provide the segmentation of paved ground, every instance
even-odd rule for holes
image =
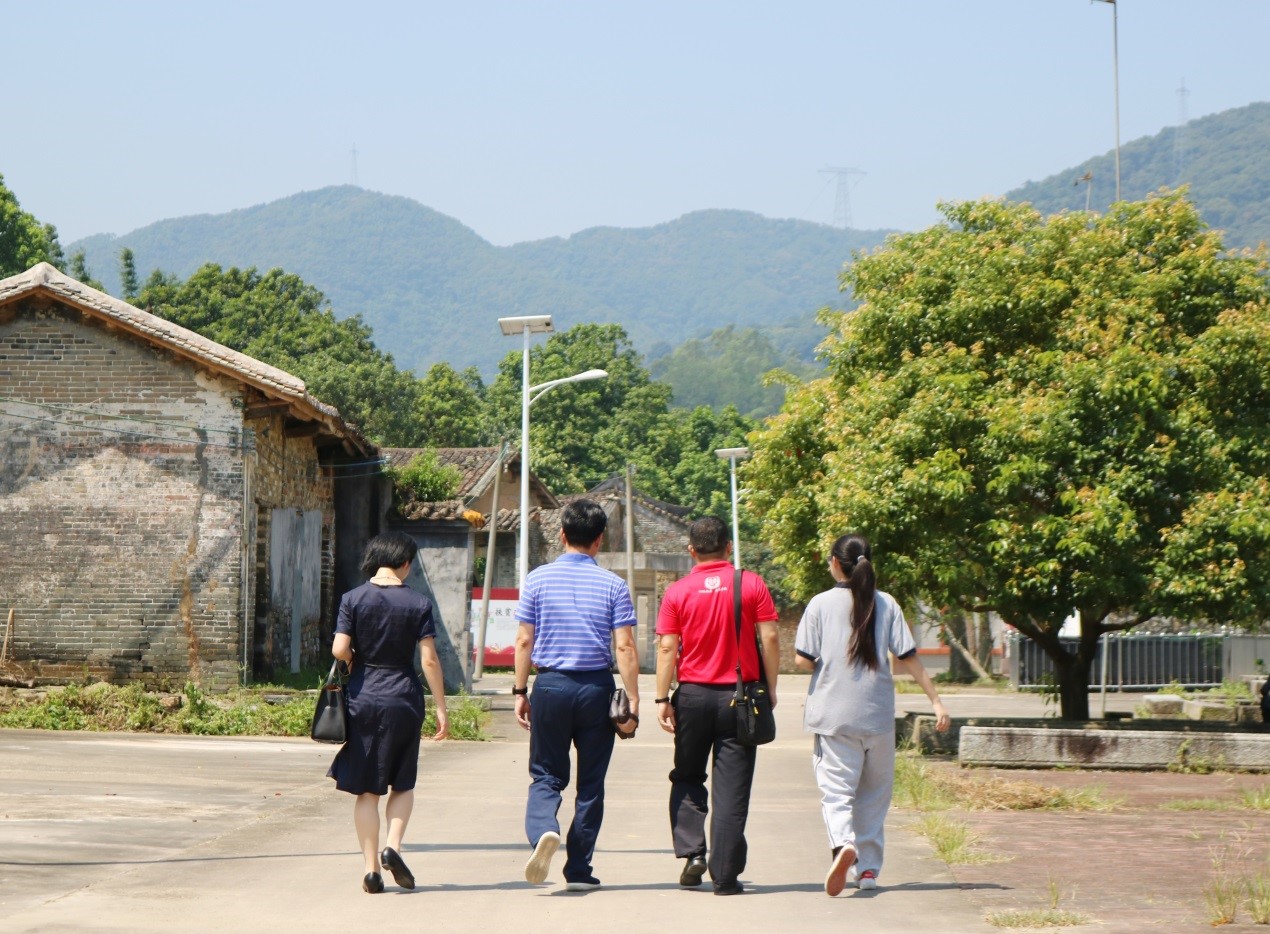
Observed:
[[[1250,812],[1166,812],[1147,804],[1124,811],[1122,826],[1071,813],[966,815],[991,851],[1017,857],[1010,863],[948,869],[909,828],[915,816],[894,811],[888,829],[888,859],[881,890],[828,899],[819,888],[828,857],[805,739],[798,729],[805,678],[784,677],[778,713],[782,737],[761,751],[751,818],[747,894],[731,900],[679,889],[665,813],[671,739],[649,722],[614,754],[605,824],[595,864],[605,888],[580,895],[562,891],[558,856],[549,885],[529,886],[521,874],[528,851],[522,830],[527,741],[505,710],[496,711],[493,742],[425,745],[416,810],[403,852],[421,884],[412,894],[392,888],[377,898],[362,894],[349,797],[337,793],[323,774],[333,751],[304,740],[255,740],[0,731],[0,931],[308,931],[333,927],[388,930],[425,925],[438,931],[478,927],[522,932],[575,930],[637,932],[678,928],[792,931],[847,926],[863,931],[985,932],[987,910],[1047,905],[1047,865],[1065,893],[1062,905],[1094,915],[1102,931],[1199,929],[1203,903],[1171,882],[1180,863],[1196,874],[1207,870],[1207,854],[1195,853],[1211,839],[1231,839]],[[948,698],[953,716],[1042,713],[1039,698],[967,693]],[[1150,901],[1122,916],[1116,907],[1144,894],[1147,879],[1170,895],[1168,903]],[[1209,783],[1187,784],[1185,793],[1210,798],[1225,776],[1162,776]],[[900,695],[900,709],[925,709],[922,696]],[[1082,772],[1039,775],[1040,780],[1084,781]],[[494,691],[507,685],[492,676],[477,687]],[[1265,839],[1250,833],[1239,844],[1264,847]],[[1120,698],[1109,709],[1132,709],[1135,698]],[[1159,794],[1182,797],[1181,785],[1170,785]],[[1266,825],[1262,812],[1249,822]]]

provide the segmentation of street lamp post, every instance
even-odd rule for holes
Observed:
[[[1113,70],[1115,105],[1115,173],[1116,185],[1115,198],[1117,202],[1121,199],[1120,136],[1120,117],[1118,71],[1118,6],[1116,0],[1097,0],[1111,5],[1113,12]]]
[[[738,502],[736,467],[737,459],[747,459],[751,454],[747,447],[732,448],[716,449],[715,453],[719,458],[730,460],[731,501],[733,541],[733,561],[735,567],[741,568],[741,559],[739,543]]]
[[[529,409],[531,404],[552,388],[568,383],[607,377],[607,372],[601,369],[593,369],[571,376],[531,386],[529,378],[530,348],[530,333],[549,333],[553,331],[551,315],[499,318],[498,322],[503,334],[507,336],[523,334],[521,448],[520,524],[517,587],[522,591],[528,571],[529,456]]]

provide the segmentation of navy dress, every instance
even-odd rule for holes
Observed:
[[[420,639],[436,636],[431,601],[407,586],[381,586],[369,582],[343,595],[335,632],[350,634],[355,655],[352,674],[348,683],[348,736],[327,773],[341,790],[354,794],[386,794],[390,785],[396,791],[407,791],[415,787],[424,707],[423,688],[414,666]]]

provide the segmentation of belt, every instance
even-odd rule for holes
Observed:
[[[369,663],[362,663],[362,667],[370,669],[393,670],[414,673],[414,666],[388,665],[380,665]]]
[[[604,672],[611,673],[611,667],[598,668],[592,669],[568,669],[556,667],[550,667],[536,666],[537,673],[554,673],[577,674],[583,674]]]

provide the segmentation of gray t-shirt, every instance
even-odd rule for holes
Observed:
[[[852,592],[843,586],[813,596],[800,620],[795,643],[796,654],[817,663],[809,685],[804,717],[805,732],[830,735],[864,736],[888,732],[894,729],[895,706],[894,685],[887,653],[903,658],[913,654],[917,648],[899,606],[889,594],[876,591],[874,625],[880,664],[876,671],[847,661],[847,652],[851,629]]]

